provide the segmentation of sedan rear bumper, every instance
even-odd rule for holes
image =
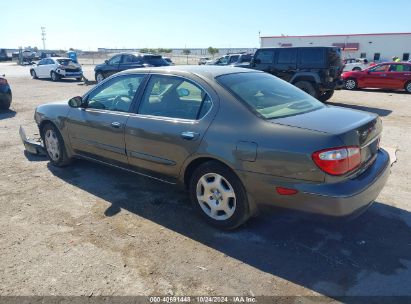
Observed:
[[[376,199],[384,186],[390,174],[390,158],[386,151],[381,149],[374,163],[364,172],[359,176],[353,179],[346,180],[342,182],[332,184],[292,183],[279,182],[272,177],[268,177],[265,175],[247,172],[240,172],[240,176],[247,190],[258,204],[270,205],[323,215],[332,216],[348,216],[366,208]],[[299,190],[296,195],[279,195],[276,191],[277,186]]]

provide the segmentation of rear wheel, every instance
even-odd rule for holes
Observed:
[[[347,90],[353,90],[357,88],[358,86],[358,84],[356,80],[354,79],[347,79],[346,81],[345,79],[344,85]]]
[[[328,100],[333,96],[334,92],[334,90],[329,90],[331,91],[326,91],[321,93],[318,98],[320,101],[324,102]]]
[[[316,99],[318,94],[316,89],[312,83],[308,81],[299,81],[294,84],[294,85],[305,92],[314,97],[315,97]]]
[[[105,78],[103,74],[101,72],[97,72],[99,73],[96,73],[95,78],[97,82],[98,83],[102,82]]]
[[[196,169],[191,177],[189,186],[190,198],[196,209],[207,222],[219,228],[226,229],[233,229],[244,223],[249,217],[249,208],[247,196],[244,187],[239,179],[229,168],[218,162],[212,161],[201,165]]]
[[[51,76],[52,81],[53,81],[55,82],[60,80],[60,77],[56,72],[52,71],[50,76]]]
[[[405,89],[408,93],[411,93],[411,81],[407,83],[406,82]]]
[[[60,133],[56,127],[53,124],[49,123],[42,128],[42,138],[44,142],[48,157],[50,161],[54,166],[61,167],[65,166],[69,164],[71,160],[67,155],[64,141]]]

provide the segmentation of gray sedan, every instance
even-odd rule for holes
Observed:
[[[67,166],[73,158],[81,158],[123,169],[168,183],[179,184],[186,188],[195,207],[204,219],[215,226],[226,229],[238,227],[258,211],[260,204],[272,205],[330,216],[346,216],[364,209],[375,200],[388,178],[390,165],[389,156],[379,145],[382,128],[380,117],[371,113],[324,105],[299,89],[267,73],[240,68],[207,66],[177,66],[173,67],[131,70],[113,75],[82,96],[63,102],[40,105],[34,115],[50,161],[54,166]]]

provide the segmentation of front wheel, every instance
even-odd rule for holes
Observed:
[[[82,77],[78,77],[77,76],[76,81],[81,81],[82,79]]]
[[[357,88],[358,86],[358,84],[356,80],[354,79],[347,79],[346,81],[345,79],[344,85],[347,90],[353,90]]]
[[[35,71],[33,70],[31,70],[30,73],[33,79],[37,79],[38,78]]]
[[[409,93],[411,93],[411,81],[409,82],[405,85],[405,90]]]
[[[323,92],[319,95],[318,99],[323,102],[327,101],[328,100],[333,96],[334,92],[334,90],[331,90]]]
[[[219,228],[226,229],[234,229],[246,222],[249,217],[249,206],[246,192],[239,178],[227,167],[220,163],[212,161],[200,165],[193,173],[189,186],[190,198],[196,209],[207,222]]]
[[[54,166],[61,167],[68,165],[72,161],[67,155],[65,146],[64,141],[60,133],[56,127],[50,123],[43,127],[42,132],[42,138],[44,142],[48,157],[50,161]]]
[[[307,81],[299,81],[294,84],[297,88],[298,88],[302,90],[315,98],[317,98],[317,96],[318,94],[316,89],[312,83]]]
[[[8,110],[10,107],[12,99],[12,93],[10,92],[6,92],[8,93],[0,93],[0,109],[3,110]]]
[[[95,78],[97,83],[99,83],[103,81],[105,79],[104,75],[100,72],[98,72],[97,74],[96,72]]]

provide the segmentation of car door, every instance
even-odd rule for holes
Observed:
[[[388,88],[388,84],[387,83],[389,64],[381,64],[369,69],[365,72],[361,81],[361,87],[382,88]]]
[[[119,71],[122,71],[135,68],[139,68],[143,67],[142,60],[135,56],[130,54],[124,54],[119,65]]]
[[[118,163],[126,166],[128,162],[125,150],[124,133],[125,126],[133,103],[137,92],[139,91],[140,87],[146,76],[145,74],[126,74],[114,78],[97,87],[84,97],[85,104],[85,108],[72,108],[69,113],[67,121],[70,143],[74,151],[80,155],[114,163]]]
[[[274,60],[275,50],[273,49],[261,49],[256,52],[256,53],[254,57],[252,66],[255,69],[267,72],[272,73],[273,66],[274,64]]]
[[[274,75],[284,80],[289,82],[293,76],[296,72],[297,66],[297,53],[298,49],[279,49],[277,52],[277,58],[275,58],[275,64],[272,71]]]
[[[43,59],[38,62],[37,66],[34,67],[34,70],[37,76],[37,77],[41,78],[46,76],[44,76],[45,72],[45,67],[47,59]]]
[[[122,58],[122,55],[118,55],[113,57],[109,60],[108,60],[106,65],[104,68],[104,74],[106,78],[120,71],[119,68],[120,63]]]
[[[172,181],[176,179],[185,160],[196,151],[217,110],[217,95],[203,82],[201,86],[197,83],[182,77],[169,75],[151,75],[136,114],[131,115],[127,123],[125,133],[126,150],[129,160],[129,164],[141,172],[147,172],[152,176],[160,176],[164,179]]]
[[[400,63],[394,63],[396,64],[391,64],[388,71],[388,80],[390,87],[388,88],[397,89],[403,89],[406,83],[410,80],[411,76],[411,66],[409,65],[404,64]]]

